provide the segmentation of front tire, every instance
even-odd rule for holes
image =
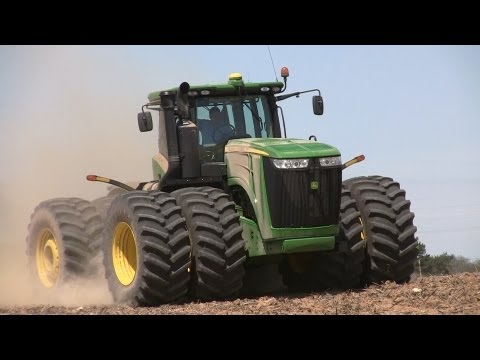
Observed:
[[[116,303],[124,303],[143,306],[152,306],[173,301],[185,295],[188,289],[190,261],[190,247],[184,219],[181,215],[180,208],[169,194],[159,191],[150,192],[140,191],[132,191],[114,198],[107,215],[102,244],[104,257],[103,261],[108,285]]]
[[[400,283],[409,281],[414,269],[414,263],[418,253],[415,233],[417,229],[413,224],[414,213],[410,211],[410,201],[405,199],[405,191],[401,189],[399,183],[390,178],[377,176],[351,178],[345,182],[356,201],[360,212],[367,240],[367,259],[365,265],[365,280],[367,284],[373,282],[377,283],[390,280]]]
[[[235,210],[235,203],[229,200],[229,195],[219,189],[211,187],[200,187],[196,188],[181,189],[171,193],[175,197],[182,208],[182,213],[186,220],[192,246],[192,256],[193,270],[190,291],[191,296],[206,300],[223,299],[236,296],[243,285],[243,278],[245,274],[244,263],[246,258],[244,241],[242,237],[242,228],[239,222],[239,216]]]

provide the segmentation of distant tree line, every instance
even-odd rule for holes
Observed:
[[[475,260],[471,260],[462,256],[456,256],[445,252],[439,255],[434,256],[427,254],[425,245],[418,240],[418,247],[419,253],[418,258],[415,264],[415,271],[417,274],[428,275],[439,275],[452,274],[466,272],[476,272],[480,271],[480,259]]]

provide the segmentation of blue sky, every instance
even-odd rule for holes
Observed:
[[[326,113],[320,117],[312,115],[310,94],[282,102],[289,137],[305,138],[314,133],[320,141],[339,147],[344,161],[364,153],[367,160],[344,171],[344,177],[379,174],[392,177],[400,182],[412,204],[419,237],[432,255],[444,252],[480,259],[480,144],[480,46],[270,46],[277,76],[282,65],[290,69],[287,92],[316,88],[322,91]],[[5,229],[10,229],[8,238],[24,242],[29,215],[37,203],[50,197],[77,196],[92,199],[104,193],[106,185],[84,181],[86,173],[95,173],[126,181],[148,180],[152,178],[150,157],[156,152],[157,133],[140,134],[136,124],[136,115],[149,92],[178,85],[182,81],[197,83],[225,82],[230,72],[240,72],[247,81],[270,81],[276,78],[266,46],[0,46],[0,169],[0,218]]]

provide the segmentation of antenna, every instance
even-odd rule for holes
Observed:
[[[270,56],[271,61],[272,65],[272,66],[277,83],[278,81],[278,80],[275,70],[275,68],[272,56],[269,45],[267,45]]]

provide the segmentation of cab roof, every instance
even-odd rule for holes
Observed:
[[[280,92],[284,85],[284,83],[276,81],[277,82],[248,82],[244,83],[242,76],[238,73],[234,73],[229,76],[228,83],[198,85],[191,85],[188,94],[193,97],[202,96],[229,96],[242,94],[243,95],[251,95],[262,94],[270,92],[276,93]],[[167,95],[173,95],[178,92],[179,86],[165,90],[156,91],[149,93],[148,98],[150,102],[152,102],[160,99],[160,96]]]

